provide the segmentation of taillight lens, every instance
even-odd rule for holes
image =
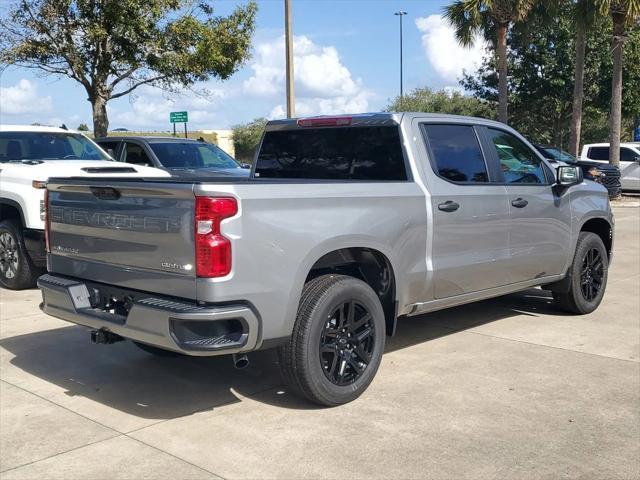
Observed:
[[[207,278],[225,276],[231,272],[232,262],[231,241],[220,233],[220,224],[223,219],[234,216],[238,210],[237,202],[234,198],[220,197],[196,197],[195,216],[195,238],[196,276]]]
[[[48,190],[45,190],[44,193],[44,219],[43,217],[45,228],[45,242],[46,252],[50,254],[50,232],[49,213]]]

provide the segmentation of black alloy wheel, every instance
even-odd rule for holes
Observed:
[[[372,315],[368,311],[361,303],[351,300],[338,305],[329,316],[321,334],[320,343],[320,359],[324,373],[333,384],[343,386],[351,384],[361,377],[371,360],[375,344],[375,326]]]
[[[581,291],[585,300],[592,302],[598,295],[603,286],[604,270],[604,262],[599,250],[595,248],[591,248],[584,254],[582,262],[581,279]]]

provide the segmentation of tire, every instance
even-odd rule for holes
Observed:
[[[292,334],[288,343],[278,349],[280,366],[285,380],[296,392],[312,402],[324,406],[336,406],[353,401],[363,393],[372,381],[381,362],[386,334],[383,308],[377,295],[365,282],[352,277],[340,275],[324,275],[309,281],[303,289]]]
[[[568,292],[553,292],[554,301],[559,308],[570,313],[582,315],[590,313],[597,309],[603,298],[605,292],[608,275],[608,255],[605,247],[600,237],[592,232],[580,232],[573,260],[568,273],[570,277],[570,287]]]
[[[155,356],[160,357],[170,358],[182,356],[182,354],[178,352],[173,351],[164,349],[143,343],[134,341],[133,342],[136,346],[145,352]]]
[[[0,285],[6,288],[14,290],[20,290],[35,287],[37,278],[44,272],[44,269],[39,268],[34,265],[29,256],[23,239],[21,226],[15,220],[9,219],[0,222]]]

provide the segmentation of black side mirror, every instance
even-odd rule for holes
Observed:
[[[556,184],[564,187],[568,187],[574,185],[582,183],[583,179],[583,172],[579,166],[560,166],[556,168],[557,176],[557,180]]]
[[[247,163],[242,163],[240,164],[241,168],[246,169],[251,169],[251,165]]]

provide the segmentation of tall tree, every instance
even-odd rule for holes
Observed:
[[[464,46],[471,46],[474,42],[477,35],[481,35],[493,44],[498,68],[498,91],[499,95],[498,114],[498,120],[504,123],[508,122],[508,80],[507,37],[512,24],[525,20],[537,0],[456,0],[444,9],[444,16],[455,29],[457,40]]]
[[[629,37],[627,29],[635,24],[640,16],[640,0],[596,0],[601,7],[608,7],[613,23],[612,49],[613,65],[611,84],[610,133],[610,163],[619,167],[620,157],[620,145],[622,114],[623,68],[624,45]],[[634,64],[632,68],[638,68]]]
[[[127,95],[142,85],[151,85],[171,91],[191,87],[194,83],[212,78],[225,79],[232,75],[249,56],[257,5],[252,2],[238,7],[227,17],[215,16],[210,3],[187,0],[19,0],[0,21],[0,63],[34,69],[49,75],[69,77],[83,86],[92,106],[95,136],[106,136],[109,124],[106,106],[109,101]]]
[[[593,0],[577,0],[573,5],[573,9],[575,29],[575,51],[574,74],[574,84],[572,110],[569,144],[569,152],[577,157],[579,152],[583,112],[584,90],[584,74],[587,36],[587,31],[595,20],[598,10]]]
[[[575,28],[573,6],[568,1],[559,7],[551,19],[532,14],[527,22],[513,28],[510,34],[510,53],[509,64],[510,86],[509,102],[510,106],[510,123],[530,138],[540,143],[552,143],[568,150],[570,131],[574,82]],[[610,109],[612,62],[610,47],[612,21],[608,15],[600,16],[586,32],[586,49],[584,71],[584,97],[581,136],[585,143],[606,141],[608,134],[608,113]],[[497,103],[497,75],[494,55],[488,51],[478,71],[464,76],[460,84],[477,98],[493,104]],[[640,68],[624,68],[623,75],[622,123],[625,138],[630,138],[634,119],[640,111]],[[640,65],[640,25],[628,30],[629,38],[625,50],[625,61],[627,65]]]

